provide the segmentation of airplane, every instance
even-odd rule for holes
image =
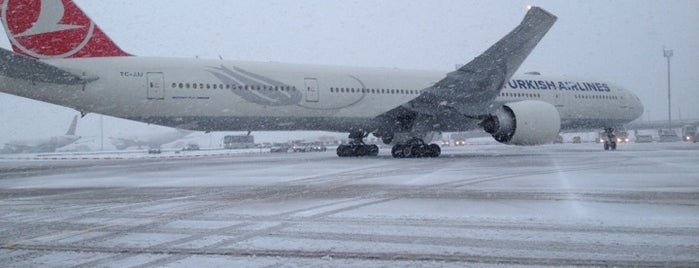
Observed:
[[[124,150],[130,147],[141,147],[146,146],[151,149],[158,149],[164,144],[170,143],[183,138],[187,136],[192,133],[192,131],[177,129],[165,132],[148,134],[137,137],[110,137],[111,143],[119,150]]]
[[[123,51],[71,0],[0,0],[2,4],[2,22],[14,52],[0,49],[0,91],[19,96],[69,107],[84,113],[97,113],[136,121],[197,131],[272,131],[315,130],[350,133],[350,142],[336,148],[339,157],[377,156],[379,147],[362,142],[370,133],[391,146],[392,157],[437,157],[442,153],[438,144],[428,144],[435,133],[483,129],[501,143],[516,145],[537,145],[553,142],[562,128],[582,126],[600,128],[620,126],[642,115],[643,106],[634,93],[608,82],[534,76],[512,78],[514,73],[558,18],[540,7],[530,6],[522,22],[478,57],[452,72],[212,60],[177,58],[137,57]]]
[[[11,141],[5,144],[0,153],[7,154],[30,153],[39,153],[54,152],[58,149],[74,143],[82,137],[75,135],[78,116],[76,115],[69,126],[69,128],[65,135],[32,140],[25,140]]]

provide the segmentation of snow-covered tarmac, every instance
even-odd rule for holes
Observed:
[[[570,144],[523,147],[490,145],[444,148],[444,156],[437,159],[392,159],[384,148],[380,157],[339,159],[333,152],[288,154],[251,153],[167,158],[91,159],[0,159],[0,267],[59,266],[99,267],[334,267],[341,266],[356,267],[573,266],[577,265],[698,267],[699,259],[699,144],[680,143],[622,144],[619,151],[605,153],[598,144]]]

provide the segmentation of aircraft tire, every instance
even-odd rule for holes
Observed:
[[[441,149],[439,145],[435,144],[430,144],[429,146],[430,152],[429,157],[431,157],[435,158],[440,156],[441,154]]]

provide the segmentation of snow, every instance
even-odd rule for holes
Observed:
[[[699,258],[699,165],[699,145],[687,143],[657,144],[622,144],[617,152],[603,152],[599,144],[564,144],[533,147],[517,147],[489,144],[444,148],[444,156],[437,159],[393,159],[384,152],[379,157],[339,159],[332,152],[314,153],[216,155],[207,153],[183,159],[114,159],[110,157],[82,161],[45,159],[22,162],[0,159],[0,263],[8,267],[77,265],[119,267],[129,266],[286,267],[422,267],[582,265],[639,266],[698,266]]]

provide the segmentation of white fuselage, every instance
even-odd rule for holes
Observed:
[[[209,60],[130,57],[62,59],[43,60],[47,63],[80,75],[99,77],[86,85],[68,86],[36,83],[0,77],[5,92],[74,108],[83,112],[92,112],[140,121],[195,130],[215,131],[232,130],[315,130],[344,131],[351,126],[362,126],[376,117],[417,97],[421,92],[443,78],[446,72],[268,63],[240,62]],[[625,89],[605,82],[544,77],[528,75],[512,78],[495,100],[498,104],[533,99],[550,103],[558,109],[564,129],[582,124],[586,126],[616,126],[632,121],[641,115],[643,107],[637,97]]]

